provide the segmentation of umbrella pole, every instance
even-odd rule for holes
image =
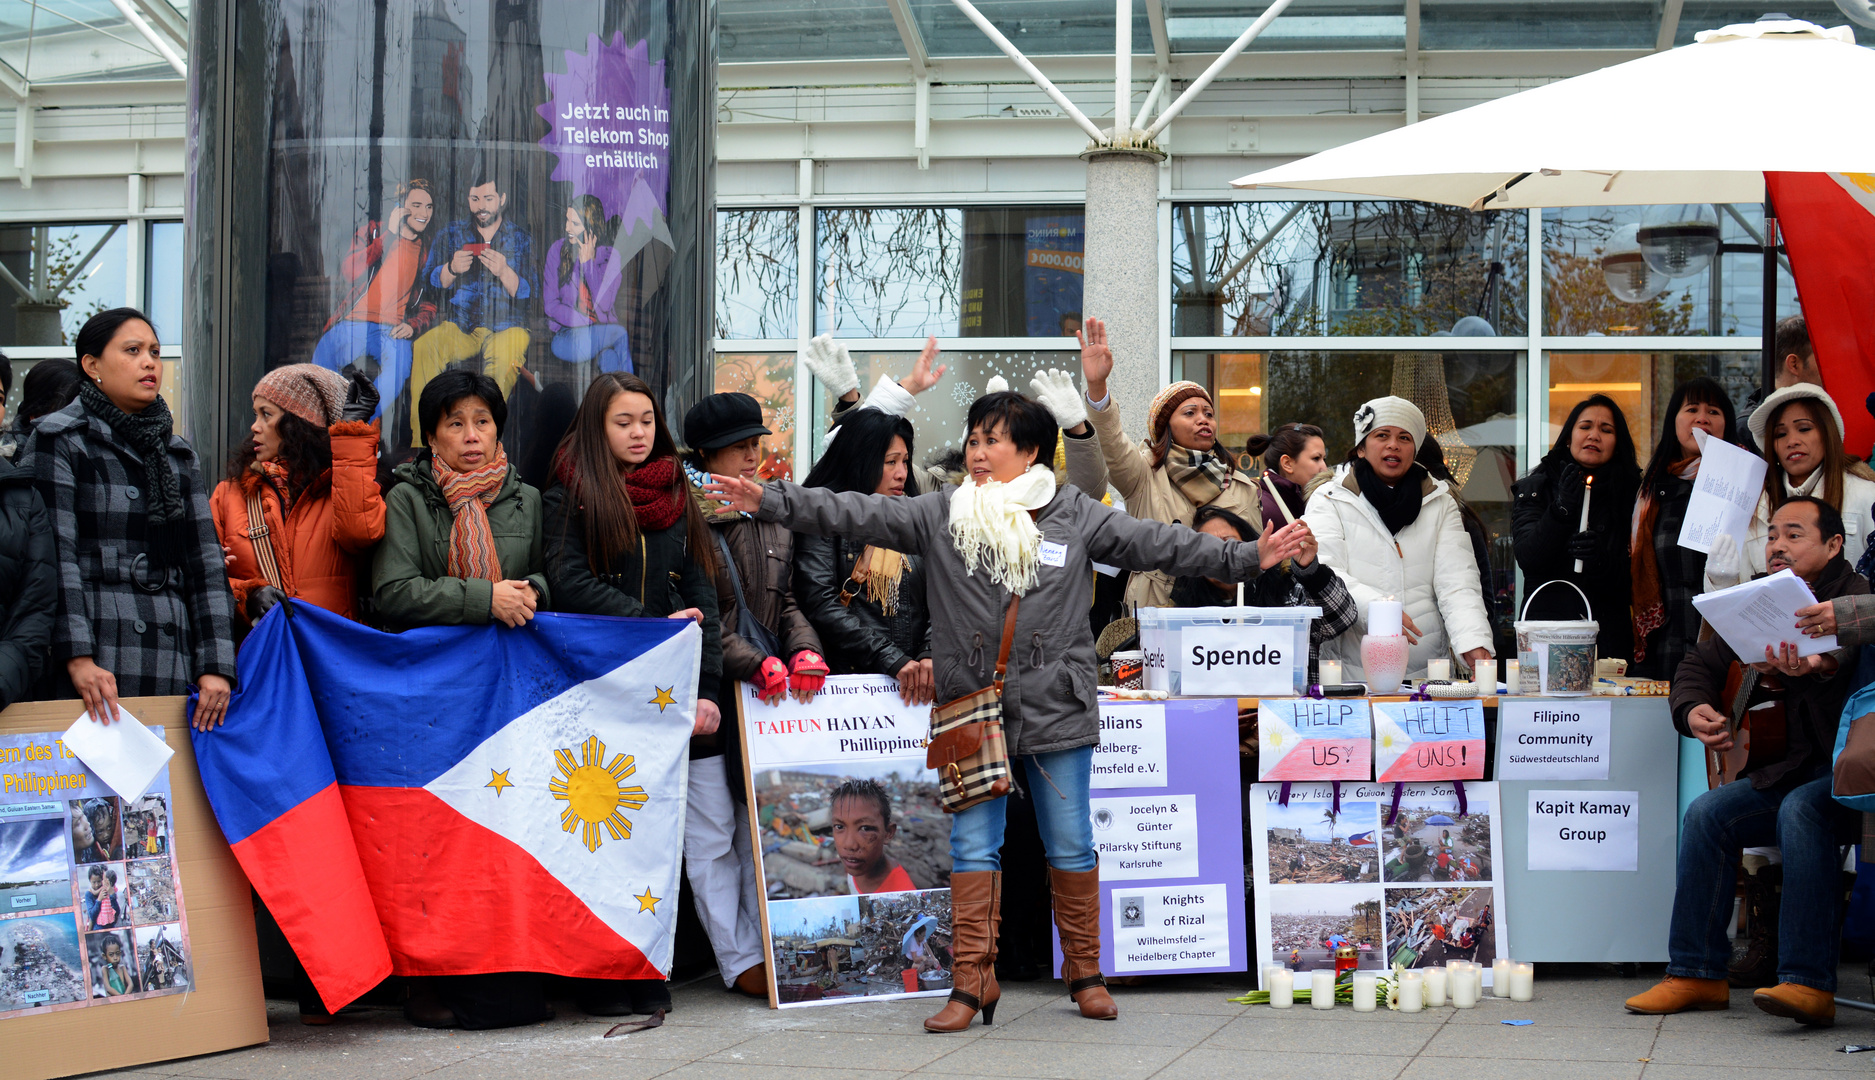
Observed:
[[[1776,216],[1767,178],[1763,207],[1764,211],[1763,256],[1762,352],[1761,391],[1767,397],[1775,388],[1777,361],[1774,346],[1778,304],[1777,297],[1777,253],[1779,242],[1779,233]]]

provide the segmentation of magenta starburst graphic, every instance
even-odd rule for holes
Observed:
[[[628,235],[639,221],[655,226],[667,211],[670,146],[670,101],[663,60],[649,62],[647,41],[626,47],[622,33],[615,33],[610,44],[591,34],[586,54],[566,50],[566,73],[544,75],[552,97],[536,109],[552,127],[540,143],[555,152],[559,160],[551,179],[572,183],[575,195],[591,194],[602,202],[607,215],[620,218],[620,236]]]

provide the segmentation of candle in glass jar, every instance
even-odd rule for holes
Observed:
[[[1335,972],[1331,970],[1316,970],[1311,973],[1311,1007],[1318,1010],[1332,1009],[1334,1005],[1334,992]]]
[[[1478,1002],[1478,988],[1469,969],[1471,965],[1464,965],[1460,964],[1448,965],[1448,978],[1451,984],[1451,1001],[1454,1008],[1467,1009],[1475,1007]]]
[[[1372,1012],[1376,1010],[1376,1001],[1378,985],[1378,976],[1376,972],[1355,970],[1352,975],[1352,1007],[1355,1012]]]
[[[1520,693],[1520,681],[1521,677],[1520,666],[1520,661],[1516,659],[1510,659],[1505,662],[1507,694],[1516,695]]]
[[[1424,1002],[1427,1007],[1441,1007],[1446,1004],[1448,981],[1448,972],[1445,968],[1433,967],[1425,970],[1423,981]]]
[[[1424,979],[1419,972],[1406,971],[1401,973],[1398,982],[1398,1010],[1404,1012],[1420,1012],[1424,1003]]]
[[[1533,986],[1534,976],[1533,965],[1529,963],[1518,963],[1513,966],[1510,976],[1510,998],[1514,1001],[1524,1002],[1533,1000]]]
[[[1342,663],[1338,660],[1321,660],[1319,664],[1319,682],[1323,685],[1330,685],[1339,684],[1342,680]]]
[[[1493,980],[1493,993],[1495,997],[1505,998],[1509,997],[1511,990],[1511,982],[1512,962],[1507,958],[1497,958],[1492,962]]]
[[[1367,633],[1374,636],[1400,636],[1402,632],[1402,622],[1403,606],[1400,601],[1388,600],[1378,600],[1370,603],[1368,614],[1368,626]]]
[[[1436,658],[1428,660],[1428,681],[1451,680],[1452,674],[1451,659]]]
[[[1293,987],[1294,977],[1292,972],[1284,968],[1279,968],[1269,974],[1267,984],[1270,994],[1270,1004],[1272,1008],[1287,1009],[1293,1006]]]
[[[1476,962],[1468,962],[1466,970],[1469,977],[1474,998],[1481,1001],[1484,997],[1484,990],[1482,981],[1483,965]]]

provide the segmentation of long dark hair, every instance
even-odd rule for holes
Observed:
[[[1640,480],[1637,452],[1625,415],[1616,402],[1605,394],[1595,393],[1578,403],[1569,414],[1554,444],[1544,459],[1544,467],[1553,475],[1559,475],[1562,468],[1573,461],[1571,450],[1572,432],[1583,413],[1590,407],[1601,407],[1609,410],[1613,418],[1616,442],[1610,459],[1596,470],[1599,477],[1609,478],[1597,483],[1596,490],[1601,491],[1601,483],[1612,482],[1615,486],[1616,503],[1596,502],[1605,505],[1620,505],[1629,510]]]
[[[913,427],[909,420],[867,406],[848,411],[835,422],[832,431],[838,433],[804,480],[802,486],[826,488],[834,492],[875,493],[883,474],[884,459],[895,436],[904,440],[909,464],[913,451]],[[919,494],[915,469],[908,469],[905,492],[909,497]]]
[[[1282,457],[1287,456],[1299,461],[1306,450],[1308,441],[1317,438],[1325,440],[1325,435],[1321,427],[1297,422],[1289,422],[1266,434],[1261,433],[1250,436],[1245,445],[1243,465],[1248,465],[1256,458],[1261,457],[1263,465],[1281,475],[1280,462]]]
[[[330,435],[327,429],[310,423],[283,409],[276,420],[275,430],[280,439],[280,447],[276,460],[286,469],[289,491],[296,499],[300,493],[317,494],[313,489],[329,487],[332,458]],[[256,463],[258,453],[250,439],[231,457],[227,475],[238,487]]]
[[[1736,442],[1736,414],[1730,397],[1717,381],[1707,376],[1699,376],[1678,385],[1670,396],[1661,425],[1660,434],[1642,480],[1644,491],[1655,492],[1673,465],[1683,454],[1676,432],[1676,417],[1686,403],[1714,405],[1722,411],[1724,422],[1723,441]]]
[[[569,206],[578,216],[587,232],[593,236],[597,244],[602,246],[612,244],[618,223],[617,217],[607,219],[602,202],[597,197],[587,194],[575,197]],[[560,245],[559,278],[563,283],[571,279],[575,272],[578,262],[578,245],[568,236]]]
[[[660,400],[645,381],[634,374],[609,372],[595,376],[555,454],[557,476],[564,486],[569,507],[577,507],[582,517],[589,566],[596,573],[608,573],[618,557],[634,549],[640,536],[638,523],[623,478],[637,467],[623,464],[613,455],[606,437],[607,418],[614,400],[620,393],[640,393],[653,404],[655,431],[646,464],[668,456],[676,466],[675,444]],[[688,557],[714,581],[719,571],[708,525],[690,492],[689,484],[681,468],[675,468],[671,494],[683,500]]]
[[[17,411],[19,426],[23,429],[40,417],[59,411],[71,403],[85,377],[76,361],[60,358],[38,361],[27,373],[22,384],[22,398]]]
[[[1760,451],[1769,464],[1763,485],[1773,512],[1790,498],[1784,490],[1785,471],[1775,452],[1775,429],[1778,422],[1794,405],[1804,405],[1821,432],[1824,458],[1818,467],[1824,470],[1821,498],[1838,511],[1842,510],[1845,496],[1845,474],[1849,463],[1842,435],[1832,411],[1815,398],[1794,398],[1784,402],[1768,417],[1764,427],[1765,437]]]

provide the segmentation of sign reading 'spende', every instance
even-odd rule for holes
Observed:
[[[1293,688],[1294,634],[1285,627],[1234,626],[1226,627],[1186,627],[1180,635],[1178,662],[1182,670],[1182,694],[1188,696],[1246,696],[1291,693]]]

